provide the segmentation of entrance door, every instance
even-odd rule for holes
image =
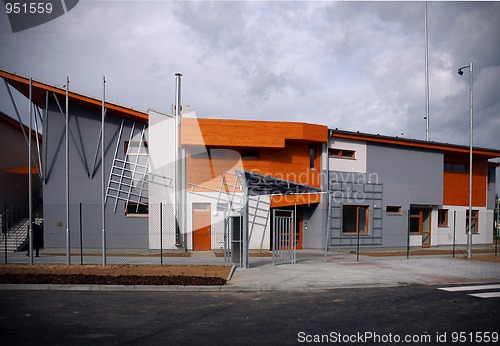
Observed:
[[[422,247],[430,247],[431,245],[431,210],[429,209],[423,209],[421,210],[422,214]]]
[[[193,251],[211,251],[211,205],[208,203],[193,203],[192,207],[193,223]]]
[[[427,208],[418,208],[412,207],[410,210],[410,234],[422,234],[422,247],[431,247],[431,209]]]

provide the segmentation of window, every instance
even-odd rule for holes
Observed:
[[[335,158],[354,159],[355,159],[355,152],[354,150],[340,149],[336,149],[333,148],[329,149],[329,157]]]
[[[402,215],[401,206],[386,206],[386,214],[391,215]]]
[[[148,214],[149,209],[147,204],[128,202],[130,203],[127,203],[125,212],[127,216],[147,216]]]
[[[351,206],[343,205],[342,231],[343,233],[368,234],[368,219],[369,210],[367,206]]]
[[[311,145],[310,148],[310,169],[315,169],[316,167],[316,147]]]
[[[450,172],[455,172],[466,173],[468,168],[467,164],[454,162],[444,162],[444,170]]]
[[[419,209],[410,209],[410,222],[409,220],[410,233],[416,234],[420,234],[422,229],[421,218],[421,210]]]
[[[477,234],[479,233],[478,228],[478,221],[479,217],[478,210],[472,210],[471,221],[472,223],[471,230],[473,234]],[[469,210],[467,210],[466,213],[466,232],[468,231],[469,227]]]
[[[242,160],[258,160],[260,155],[260,154],[259,150],[244,150],[241,152],[241,156]]]
[[[495,183],[495,179],[496,167],[491,167],[491,165],[488,169],[488,181],[487,179],[488,190],[491,190],[493,187]]]
[[[438,227],[448,227],[448,209],[438,209]]]
[[[201,147],[197,149],[192,149],[191,153],[191,157],[197,159],[208,158],[212,159],[217,158],[225,158],[226,154],[226,150],[225,149],[215,148],[208,148],[206,149],[202,147]]]

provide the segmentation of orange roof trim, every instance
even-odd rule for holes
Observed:
[[[459,145],[419,140],[385,136],[362,133],[337,130],[331,130],[332,137],[337,138],[360,140],[370,142],[419,148],[442,151],[449,154],[469,154],[469,147]],[[482,158],[495,158],[500,157],[500,150],[474,147],[473,150],[473,155]]]
[[[54,93],[59,96],[65,97],[67,91],[63,88],[49,85],[38,81],[32,80],[32,99],[39,107],[44,108],[45,106],[45,96],[46,92]],[[148,122],[148,114],[143,112],[122,106],[108,102],[105,102],[108,114],[113,114],[122,117],[142,122]],[[0,77],[26,97],[29,98],[29,89],[30,79],[8,72],[4,70],[0,70]],[[71,101],[76,104],[95,109],[101,109],[102,104],[102,100],[89,97],[69,90],[68,96]]]

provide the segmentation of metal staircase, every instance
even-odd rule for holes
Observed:
[[[21,217],[14,220],[13,224],[8,224],[8,222],[4,222],[5,227],[7,232],[0,234],[0,251],[5,252],[3,251],[12,252],[21,251],[25,247],[28,242],[29,222],[29,217]],[[33,220],[35,223],[40,224],[43,222],[43,207],[39,207],[35,213],[34,212]]]

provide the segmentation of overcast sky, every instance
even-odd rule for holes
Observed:
[[[108,101],[145,111],[150,108],[169,112],[175,96],[175,72],[182,72],[182,103],[189,104],[199,117],[299,121],[323,124],[332,128],[420,139],[425,139],[425,63],[424,2],[342,2],[224,1],[220,2],[128,1],[81,1],[74,9],[53,21],[28,30],[12,33],[5,12],[0,13],[0,68],[55,85],[63,85],[68,75],[72,91],[100,98],[102,91],[102,77],[107,76],[106,91]],[[468,145],[469,89],[469,73],[459,76],[456,69],[474,63],[474,145],[500,149],[500,2],[428,2],[430,94],[430,138],[435,141]],[[4,85],[0,85],[1,110],[14,116]]]

